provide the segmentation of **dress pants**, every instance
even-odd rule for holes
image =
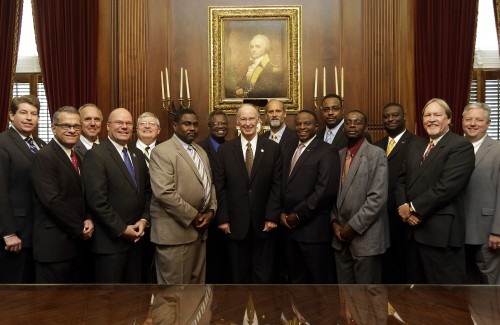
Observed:
[[[382,255],[366,256],[353,256],[351,253],[348,245],[344,245],[343,250],[335,250],[335,257],[338,280],[338,284],[380,284],[382,279]]]
[[[116,254],[95,254],[95,279],[96,283],[141,283],[142,279],[142,243],[139,242],[131,246],[127,251]]]
[[[322,284],[329,283],[329,276],[331,267],[329,263],[332,260],[329,258],[330,250],[330,246],[328,242],[322,243],[307,243],[299,242],[293,239],[286,238],[284,247],[285,247],[287,270],[289,278],[289,282],[293,284]]]

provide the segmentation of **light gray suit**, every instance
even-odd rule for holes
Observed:
[[[500,235],[500,142],[494,140],[487,136],[486,137],[475,155],[475,168],[470,178],[465,195],[466,235],[466,245],[478,245],[474,259],[481,273],[481,278],[482,282],[492,284],[500,284],[500,250],[492,250],[488,248],[488,241],[490,233]]]
[[[378,256],[384,253],[390,245],[387,210],[388,176],[388,165],[385,153],[382,149],[371,144],[365,139],[355,156],[344,180],[344,185],[340,187],[336,206],[332,211],[332,221],[337,220],[342,226],[348,223],[357,233],[350,243],[341,242],[335,235],[331,243],[335,250],[337,268],[339,283],[367,283],[375,280],[374,275],[378,278],[381,272],[378,268],[381,264],[377,261],[376,265],[377,270],[366,269],[357,265],[365,257]],[[343,164],[347,149],[343,148],[339,153],[341,163]]]
[[[156,146],[151,155],[150,166],[150,175],[153,194],[151,202],[151,241],[157,245],[155,254],[158,282],[164,284],[177,284],[204,283],[205,273],[205,253],[207,230],[199,230],[193,225],[193,221],[204,205],[204,190],[201,177],[191,157],[176,136]],[[212,181],[210,164],[206,153],[198,144],[192,143],[204,164],[210,184],[212,184],[209,203],[205,210],[216,209],[215,188]]]

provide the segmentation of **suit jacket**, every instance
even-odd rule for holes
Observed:
[[[33,218],[34,214],[33,192],[33,188],[30,170],[30,164],[35,155],[30,150],[28,146],[16,130],[12,128],[0,133],[0,239],[9,234],[16,233],[22,241],[22,247],[31,247],[32,241]],[[33,138],[40,149],[45,145],[44,141],[38,138]]]
[[[421,165],[420,164],[429,141],[429,138],[420,138],[411,142],[408,149],[407,159],[398,178],[398,182],[395,194],[397,206],[407,203],[412,203],[418,215],[424,218],[419,225],[413,227],[407,226],[407,238],[414,236],[415,240],[419,243],[437,247],[445,247],[449,246],[460,247],[464,245],[465,239],[465,228],[464,195],[467,184],[474,168],[475,157],[472,144],[467,141],[462,137],[449,130],[435,146]]]
[[[285,129],[280,140],[279,144],[282,154],[283,159],[284,157],[288,156],[288,155],[290,151],[294,152],[298,145],[299,141],[298,137],[292,129],[286,126],[285,125]],[[262,134],[263,137],[268,138],[270,137],[271,131],[268,131]]]
[[[251,98],[273,98],[286,97],[287,94],[283,77],[283,72],[281,68],[276,66],[269,60],[269,56],[266,54],[263,60],[259,64],[253,73],[258,73],[257,69],[262,69],[252,88],[245,75],[238,86],[242,88],[247,92],[248,92],[246,97]]]
[[[132,146],[128,148],[134,168],[137,183],[136,187],[122,158],[111,141],[107,138],[99,145],[86,153],[82,171],[87,204],[95,221],[95,229],[91,241],[91,247],[94,252],[102,254],[115,254],[127,251],[133,243],[120,237],[127,225],[131,225],[141,219],[150,220],[149,211],[149,206],[151,194],[149,175],[142,152]]]
[[[268,238],[272,234],[263,232],[265,221],[272,221],[278,223],[281,209],[281,171],[282,165],[281,151],[278,144],[259,135],[257,143],[254,160],[250,177],[247,175],[240,137],[227,142],[219,147],[214,179],[217,191],[217,198],[219,207],[217,217],[217,224],[230,223],[231,231],[229,238],[239,240],[244,239],[251,230],[249,224],[253,223],[253,230],[258,238]]]
[[[349,244],[352,255],[357,256],[372,256],[384,253],[389,246],[389,235],[387,211],[388,175],[388,166],[385,152],[379,148],[371,144],[365,139],[352,161],[348,172],[344,180],[344,185],[340,188],[336,206],[332,211],[332,220],[337,220],[342,226],[347,223],[358,233]],[[341,242],[333,235],[332,246],[339,251],[345,243]],[[343,164],[346,154],[346,147],[340,151],[340,160]]]
[[[85,146],[81,140],[80,140],[74,145],[73,149],[77,155],[80,159],[82,162],[84,159],[85,155],[88,150]]]
[[[294,152],[292,152],[284,159],[282,200],[283,212],[288,213],[296,212],[301,222],[297,228],[290,230],[286,227],[286,235],[300,242],[314,243],[331,241],[332,231],[330,223],[330,214],[337,195],[340,177],[340,163],[338,151],[332,148],[320,138],[316,137],[304,150],[297,161],[291,174],[290,169],[291,162]]]
[[[205,199],[202,179],[191,157],[177,138],[173,137],[171,139],[155,147],[152,153],[150,163],[150,172],[153,195],[151,202],[151,242],[162,245],[176,245],[190,243],[197,240],[199,232],[192,223],[196,216],[203,208]],[[215,187],[212,183],[209,160],[205,152],[199,145],[192,143],[204,164],[211,187],[211,192],[208,205],[204,210],[212,209],[216,210],[217,206],[215,195]],[[202,239],[206,239],[207,230],[204,230]]]
[[[347,137],[346,137],[342,127],[341,127],[336,134],[331,144],[331,146],[336,148],[339,151],[347,146]],[[326,130],[325,126],[318,131],[317,135],[320,139],[324,139],[325,134]],[[365,132],[365,138],[369,141],[367,142],[372,143],[372,139],[370,134],[369,132]]]
[[[56,142],[53,140],[38,152],[33,161],[31,169],[35,194],[35,212],[33,236],[33,252],[35,260],[41,262],[58,262],[68,260],[77,256],[80,241],[79,237],[83,231],[85,216],[85,202],[81,178],[74,168],[68,156]]]
[[[205,137],[202,141],[198,142],[198,145],[204,150],[208,157],[211,169],[212,175],[213,178],[213,171],[216,165],[216,162],[217,152],[214,147],[211,141],[210,136]]]
[[[466,235],[466,244],[483,245],[488,243],[489,233],[500,234],[500,142],[493,140],[487,135],[477,152],[475,156],[475,168],[470,178],[465,195]]]

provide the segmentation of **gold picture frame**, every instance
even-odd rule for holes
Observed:
[[[209,23],[210,83],[209,95],[210,99],[210,110],[222,110],[228,113],[234,113],[245,99],[256,100],[275,98],[282,100],[289,113],[296,113],[302,108],[302,6],[221,7],[217,6],[209,6]]]

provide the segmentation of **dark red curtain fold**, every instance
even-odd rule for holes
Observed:
[[[415,64],[416,78],[417,132],[420,136],[426,134],[422,126],[421,111],[427,101],[435,97],[444,99],[449,105],[453,112],[452,122],[454,132],[462,134],[461,125],[461,112],[468,102],[472,75],[478,0],[416,0],[415,16]]]
[[[499,54],[500,52],[500,10],[500,0],[491,0],[493,1],[494,11],[495,20],[497,36],[497,39],[499,47]]]
[[[33,2],[34,23],[41,68],[45,86],[49,109],[51,115],[62,106],[68,105],[77,107],[85,103],[97,103],[97,60],[98,54],[97,47],[98,25],[98,0],[38,0]]]
[[[12,84],[17,60],[17,55],[19,43],[23,0],[2,0],[0,3],[0,38],[1,42],[0,49],[0,132],[6,130],[8,119],[8,109],[11,97]]]

